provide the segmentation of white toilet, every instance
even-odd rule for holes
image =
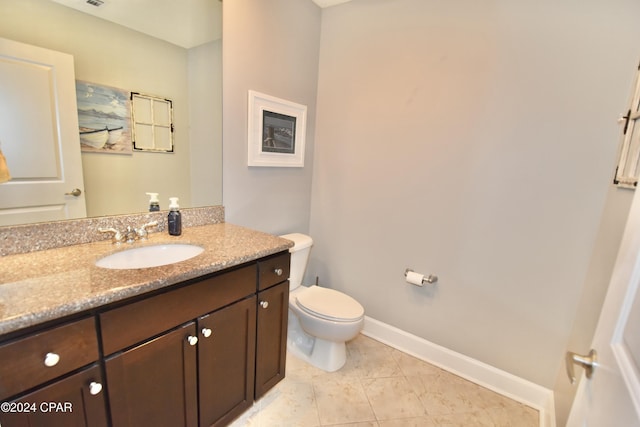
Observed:
[[[353,298],[339,291],[318,286],[300,286],[302,281],[313,242],[310,237],[299,233],[292,233],[280,237],[293,241],[295,245],[289,250],[291,254],[289,312],[287,348],[295,356],[325,371],[332,372],[341,368],[346,362],[346,349],[345,342],[355,338],[364,326],[364,307]]]

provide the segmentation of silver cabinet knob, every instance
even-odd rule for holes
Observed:
[[[260,305],[263,309],[267,309],[269,305],[268,301],[262,300],[264,301],[260,301]]]
[[[203,336],[206,338],[210,337],[212,334],[212,330],[209,328],[203,328],[201,331]]]
[[[102,390],[103,387],[101,383],[93,381],[89,385],[89,392],[91,395],[95,395],[99,394]]]
[[[57,365],[60,360],[60,356],[58,354],[51,352],[50,352],[45,355],[44,364],[45,366],[50,367]]]
[[[275,268],[277,269],[274,269],[274,273],[278,276],[281,276],[283,273],[283,269],[279,268]]]
[[[198,342],[198,338],[195,336],[191,336],[191,335],[187,337],[187,342],[190,344],[188,345],[195,346]]]

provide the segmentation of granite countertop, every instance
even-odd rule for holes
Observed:
[[[164,232],[151,233],[148,240],[127,244],[114,245],[109,240],[21,254],[0,257],[0,334],[4,334],[121,300],[283,251],[293,246],[293,242],[268,234],[227,223],[184,228],[182,236],[171,236]],[[205,249],[203,253],[186,261],[152,268],[121,270],[106,269],[95,266],[96,260],[112,253],[130,248],[161,243],[197,244]]]

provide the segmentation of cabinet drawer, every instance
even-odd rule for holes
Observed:
[[[104,394],[102,390],[102,379],[99,365],[97,363],[72,375],[26,395],[8,405],[9,411],[0,411],[0,423],[5,427],[28,426],[75,426],[104,427],[108,426]],[[32,410],[11,412],[12,406],[14,409],[27,408]]]
[[[290,266],[290,255],[288,251],[262,260],[258,261],[259,279],[258,290],[262,290],[270,287],[276,284],[280,283],[289,278]]]
[[[94,317],[85,319],[47,330],[4,344],[0,346],[0,400],[16,394],[98,360],[98,352],[97,337]]]
[[[206,313],[210,312],[255,293],[256,285],[256,264],[252,265],[211,277],[187,286],[173,290],[133,303],[100,314],[100,320],[104,354],[108,355],[159,334]]]

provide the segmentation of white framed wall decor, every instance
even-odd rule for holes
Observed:
[[[173,136],[173,114],[172,101],[167,99],[135,92],[131,92],[133,139],[133,150],[142,151],[167,152],[171,153],[174,151]]]
[[[250,90],[248,94],[248,166],[289,167],[304,167],[304,161],[307,106]]]

